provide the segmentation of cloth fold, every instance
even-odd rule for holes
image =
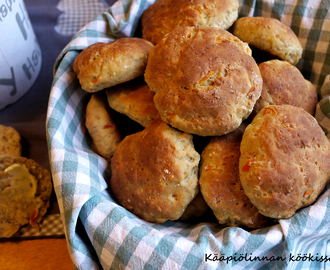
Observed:
[[[325,269],[330,259],[328,244],[330,229],[330,212],[328,187],[314,204],[297,212],[291,219],[280,220],[278,224],[262,229],[250,231],[237,227],[224,227],[217,223],[205,222],[194,224],[179,221],[156,224],[145,222],[115,203],[108,185],[110,171],[105,160],[91,150],[91,140],[85,127],[85,109],[90,95],[82,90],[72,68],[72,63],[81,50],[96,42],[109,42],[117,38],[134,35],[137,29],[140,17],[144,10],[152,4],[154,0],[123,0],[117,2],[105,12],[101,13],[78,32],[60,54],[54,66],[54,78],[49,101],[46,127],[52,175],[71,256],[76,269],[244,269]],[[330,18],[329,14],[330,2],[318,0],[263,1],[257,0],[249,1],[241,0],[239,16],[253,16],[276,17],[294,30],[305,49],[302,60],[297,65],[305,77],[317,87],[320,98],[315,117],[329,137],[330,128],[330,99],[329,66],[327,60],[330,56],[329,41]]]

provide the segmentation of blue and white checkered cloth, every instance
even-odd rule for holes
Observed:
[[[113,199],[108,184],[110,172],[106,161],[91,150],[91,141],[84,124],[85,108],[90,94],[82,90],[72,68],[72,63],[81,50],[96,42],[108,42],[116,38],[134,35],[141,14],[155,0],[122,0],[117,2],[105,12],[99,15],[78,32],[64,49],[55,63],[53,84],[50,96],[47,119],[47,132],[53,181],[64,225],[70,254],[76,269],[190,269],[330,269],[330,193],[329,186],[314,204],[297,212],[291,219],[281,220],[277,225],[258,230],[248,231],[238,227],[224,227],[216,223],[207,223],[191,224],[177,221],[158,224],[145,222],[118,205]],[[329,138],[330,124],[330,31],[330,0],[247,0],[241,1],[240,16],[255,16],[274,17],[291,27],[298,37],[304,48],[303,58],[297,65],[305,77],[317,87],[319,95],[319,102],[315,116]]]

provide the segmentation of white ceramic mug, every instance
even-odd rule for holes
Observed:
[[[23,96],[31,87],[37,78],[40,71],[42,60],[41,50],[36,37],[31,23],[23,0],[0,0],[0,110],[13,103]]]

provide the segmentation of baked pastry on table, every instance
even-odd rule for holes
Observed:
[[[257,208],[251,202],[245,194],[239,178],[239,167],[240,145],[242,136],[246,125],[243,123],[238,129],[226,135],[213,137],[204,149],[201,156],[200,173],[199,181],[201,192],[206,202],[212,210],[219,223],[229,226],[241,226],[251,228],[259,228],[264,227],[270,223],[270,219],[260,214]]]
[[[290,218],[299,209],[313,203],[329,182],[330,178],[330,143],[315,118],[303,109],[289,105],[270,105],[261,110],[246,129],[243,136],[240,148],[239,171],[240,179],[246,195],[261,214],[275,219]]]
[[[262,80],[259,69],[255,61],[251,56],[251,51],[248,45],[225,30],[213,27],[181,27],[171,32],[150,52],[144,78],[151,90],[155,92],[154,102],[162,120],[181,131],[202,136],[219,136],[235,130],[251,113],[256,101],[260,97],[262,86]]]
[[[111,114],[106,95],[104,92],[98,92],[92,94],[86,108],[86,118],[85,125],[92,139],[96,152],[103,157],[109,162],[111,162],[111,159],[117,146],[120,142],[122,140],[123,136],[116,122]]]
[[[22,154],[21,136],[17,130],[12,127],[8,126],[0,125],[0,155],[8,155],[21,156]]]
[[[93,93],[112,86],[131,80],[144,74],[146,64],[149,53],[153,47],[153,43],[141,38],[128,37],[130,38],[121,38],[108,43],[97,43],[89,46],[82,51],[76,58],[73,64],[73,68],[76,73],[83,90]]]
[[[274,59],[269,61],[264,62],[259,65],[260,72],[263,79],[263,86],[260,98],[257,101],[253,110],[252,116],[255,116],[260,110],[268,105],[280,105],[285,104],[303,108],[312,115],[314,114],[318,100],[316,88],[312,84],[311,82],[305,79],[298,68],[286,61]]]
[[[198,192],[198,166],[200,158],[199,154],[195,150],[192,141],[192,135],[175,130],[159,119],[156,119],[142,131],[125,137],[121,143],[116,148],[111,164],[111,169],[112,175],[110,181],[111,189],[119,204],[146,221],[162,223],[168,220],[176,220],[180,218],[189,204],[194,198]]]
[[[38,228],[38,225],[46,213],[49,206],[50,197],[52,192],[52,187],[51,176],[49,172],[34,161],[26,158],[9,155],[1,155],[0,158],[0,237],[8,238],[14,235],[19,229],[21,227],[27,224],[30,224]]]
[[[248,43],[252,48],[256,48],[266,52],[281,60],[285,60],[294,65],[301,59],[303,50],[302,46],[298,38],[291,28],[287,26],[280,21],[274,18],[258,17],[242,17],[235,21],[231,29],[232,33],[243,41]]]
[[[193,1],[181,0],[159,0],[153,4],[146,10],[144,12],[141,18],[142,36],[143,38],[148,40],[155,44],[159,43],[163,37],[177,28],[185,26],[202,27],[215,27],[226,30],[234,23],[238,16],[239,0],[233,0],[229,1],[225,0],[197,0]]]
[[[127,116],[140,124],[145,127],[149,124],[154,120],[160,117],[158,112],[155,106],[153,99],[155,93],[151,90],[142,77],[138,77],[138,78],[125,83],[120,84],[112,87],[106,90],[108,103],[112,109],[118,112]]]

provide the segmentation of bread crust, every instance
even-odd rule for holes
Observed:
[[[76,73],[82,88],[84,90],[88,92],[96,92],[109,87],[131,80],[139,76],[143,75],[146,66],[149,53],[153,47],[153,43],[141,38],[129,37],[127,38],[121,38],[108,43],[99,42],[89,46],[82,51],[76,58],[73,64],[73,68]]]
[[[105,93],[101,92],[97,92],[92,94],[86,108],[86,116],[85,125],[93,141],[93,145],[95,148],[97,153],[103,157],[109,162],[110,162],[116,148],[122,139],[122,135],[118,127],[111,114],[110,110]]]
[[[111,108],[137,122],[145,127],[149,124],[154,120],[160,117],[153,100],[154,96],[154,92],[150,90],[149,86],[140,78],[136,79],[110,88],[106,90],[108,102]]]
[[[303,109],[289,105],[270,105],[261,110],[246,129],[243,136],[240,149],[241,153],[239,161],[239,167],[240,179],[245,192],[252,202],[258,209],[261,214],[273,218],[289,218],[299,209],[309,205],[314,202],[329,181],[330,175],[330,143],[315,119]]]
[[[111,163],[112,176],[110,182],[112,190],[119,203],[124,207],[146,221],[162,223],[168,220],[176,220],[180,218],[188,205],[194,198],[198,191],[198,165],[200,157],[193,147],[192,139],[192,135],[180,132],[170,127],[161,120],[155,120],[142,131],[125,137],[116,150]]]
[[[213,211],[220,224],[224,224],[228,226],[245,226],[251,228],[260,228],[266,226],[269,221],[269,219],[261,215],[245,194],[239,178],[239,167],[240,145],[242,136],[246,125],[242,124],[238,129],[226,135],[213,137],[203,151],[201,157],[200,174],[199,181],[202,194],[206,202]]]
[[[181,27],[168,34],[150,53],[145,74],[145,79],[151,90],[155,92],[154,102],[162,120],[185,132],[205,136],[213,136],[226,134],[236,129],[251,112],[256,101],[260,95],[262,87],[262,80],[258,66],[251,56],[251,51],[247,44],[242,42],[227,31],[212,27],[203,27],[199,28],[189,27]]]
[[[260,73],[263,79],[263,86],[261,96],[257,101],[254,108],[253,113],[255,115],[263,108],[268,105],[280,105],[285,104],[303,108],[312,115],[314,115],[316,106],[318,101],[316,88],[310,81],[306,80],[298,69],[287,61],[279,60],[272,60],[259,64]]]
[[[280,21],[274,18],[258,17],[242,17],[235,21],[231,30],[233,34],[251,46],[265,51],[281,59],[289,62],[294,65],[301,59],[303,50],[302,46],[298,38],[291,28],[287,26]]]
[[[216,27],[227,30],[234,22],[238,16],[239,1],[235,0],[228,1],[222,0],[196,0],[192,1],[182,0],[159,0],[151,5],[143,14],[141,19],[142,31],[142,37],[150,41],[154,44],[158,44],[164,36],[179,27],[187,26],[200,27],[207,27],[209,26]]]

